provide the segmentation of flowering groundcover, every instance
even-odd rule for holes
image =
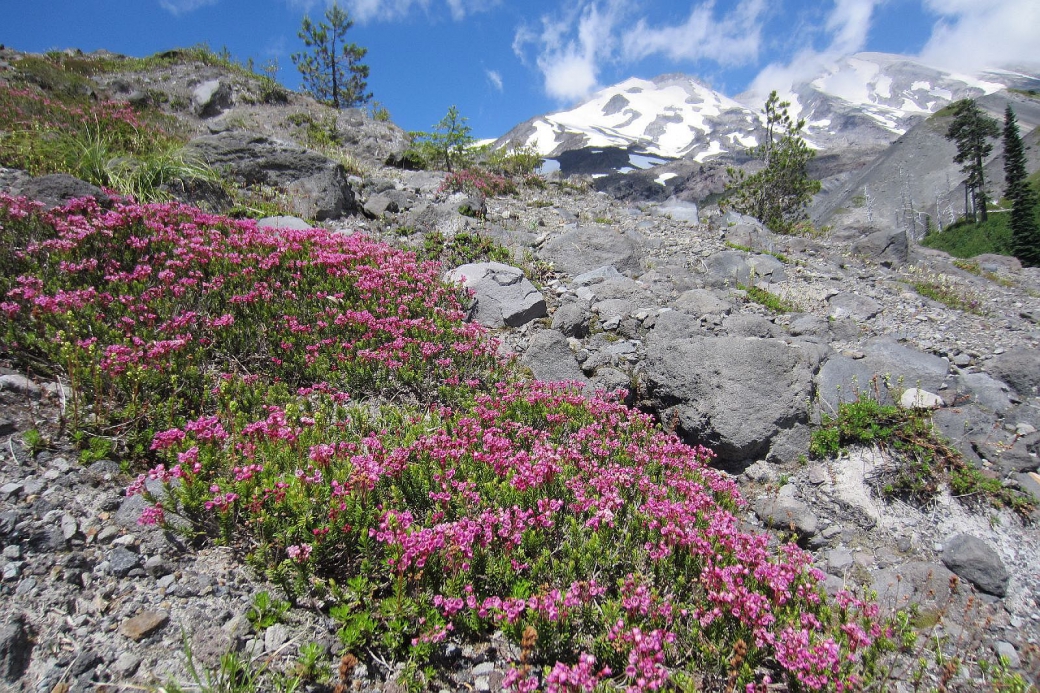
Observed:
[[[440,268],[356,234],[264,229],[176,204],[147,205],[119,202],[107,210],[86,199],[46,213],[24,200],[0,196],[0,239],[10,251],[0,259],[0,330],[10,353],[29,363],[47,363],[73,387],[68,413],[76,430],[118,439],[128,460],[151,467],[129,488],[154,502],[141,521],[172,525],[197,538],[229,543],[301,601],[323,605],[339,623],[343,648],[360,656],[371,650],[424,667],[446,640],[479,639],[499,629],[525,649],[507,681],[513,690],[859,690],[876,675],[877,656],[891,644],[873,606],[844,593],[827,599],[807,553],[740,529],[741,498],[733,482],[709,467],[711,451],[688,447],[612,397],[585,398],[572,386],[519,382],[482,329],[462,321],[458,290],[439,283]]]

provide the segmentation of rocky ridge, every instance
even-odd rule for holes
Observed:
[[[947,494],[925,509],[879,501],[871,486],[872,471],[891,462],[883,450],[857,450],[838,459],[807,461],[808,437],[814,423],[860,389],[884,398],[911,386],[936,396],[935,424],[971,459],[994,475],[1036,492],[1040,419],[1040,272],[1003,257],[978,257],[978,275],[958,267],[947,255],[918,247],[898,233],[841,227],[825,238],[777,237],[746,217],[703,214],[692,205],[631,205],[563,180],[483,202],[483,220],[458,213],[472,200],[440,191],[443,174],[383,168],[365,131],[394,130],[349,112],[335,126],[369,164],[364,174],[343,178],[357,204],[343,206],[322,222],[336,232],[363,232],[414,248],[430,235],[484,234],[511,250],[515,266],[453,267],[459,277],[491,279],[487,290],[476,281],[472,318],[487,323],[537,378],[576,380],[591,389],[624,390],[629,401],[658,415],[663,425],[689,440],[715,446],[720,464],[737,478],[749,503],[745,522],[798,540],[812,550],[831,587],[847,584],[877,589],[882,603],[898,607],[906,597],[919,602],[962,653],[1007,655],[1013,666],[1033,678],[1040,627],[1040,534],[1009,512],[972,509]],[[0,371],[0,572],[0,594],[9,616],[0,632],[0,686],[23,691],[82,691],[133,684],[157,686],[170,679],[186,682],[185,641],[199,665],[214,666],[223,652],[238,651],[260,663],[291,658],[306,641],[336,651],[335,624],[318,610],[292,609],[282,623],[260,630],[246,618],[258,592],[275,590],[221,547],[189,548],[175,535],[137,525],[142,499],[122,494],[129,478],[109,459],[82,466],[68,440],[38,452],[24,438],[27,430],[57,431],[65,394],[63,385],[7,369]],[[448,646],[456,689],[497,690],[516,649],[502,641]],[[260,122],[278,123],[285,113],[270,105],[240,104],[231,88],[216,129],[262,149]],[[350,673],[357,690],[402,690],[391,662],[384,667],[360,665]],[[62,199],[61,185],[82,185],[0,171],[5,189]],[[922,297],[912,286],[923,281],[939,283],[977,314]],[[747,287],[764,288],[795,306],[791,312],[775,313],[752,301]],[[950,594],[952,574],[966,583]],[[876,375],[894,388],[871,385]]]

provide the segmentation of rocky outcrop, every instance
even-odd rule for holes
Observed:
[[[590,226],[579,228],[552,239],[542,246],[538,254],[541,259],[552,264],[558,271],[575,276],[603,266],[612,266],[623,273],[636,273],[642,270],[641,262],[644,240],[640,234],[634,231],[623,233],[610,227]]]
[[[819,365],[814,352],[778,340],[732,337],[696,337],[684,339],[649,341],[644,373],[648,394],[664,425],[677,431],[688,441],[713,448],[723,463],[746,463],[765,456],[780,431],[808,421],[806,405],[811,392],[812,375]]]
[[[10,190],[11,194],[24,196],[39,201],[48,209],[63,205],[73,199],[92,197],[102,204],[108,204],[111,200],[101,189],[91,184],[67,174],[60,173],[40,176],[23,180],[13,186]]]
[[[546,315],[546,304],[543,296],[524,275],[521,269],[495,262],[465,264],[450,271],[444,276],[448,282],[457,283],[474,292],[474,302],[470,312],[471,319],[488,327],[518,327]]]
[[[967,580],[981,591],[1000,597],[1005,597],[1009,580],[1008,573],[998,554],[982,540],[967,534],[960,534],[953,537],[945,544],[942,555],[942,561],[949,569],[960,577]]]
[[[193,139],[186,147],[186,151],[217,170],[226,171],[239,184],[245,187],[257,185],[272,187],[285,193],[285,202],[293,213],[301,217],[320,221],[338,218],[358,211],[355,195],[342,165],[325,157],[297,146],[279,142],[267,137],[243,132],[225,132]]]
[[[530,369],[536,379],[551,382],[573,381],[585,384],[590,382],[579,367],[570,348],[566,337],[560,332],[553,330],[545,330],[537,333],[531,338],[530,343],[521,358],[521,362]]]

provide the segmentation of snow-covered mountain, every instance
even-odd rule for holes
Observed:
[[[665,75],[651,80],[631,79],[603,89],[573,109],[538,117],[519,125],[497,141],[499,145],[514,143],[532,146],[544,156],[555,157],[572,150],[621,149],[633,155],[631,166],[645,169],[648,157],[681,158],[702,162],[727,154],[738,155],[757,143],[762,133],[762,95],[747,93],[732,99],[686,75]],[[885,147],[929,114],[958,99],[986,95],[1011,85],[1023,88],[1040,87],[1040,79],[1026,71],[993,71],[977,76],[957,74],[934,68],[901,56],[877,53],[859,53],[841,60],[781,96],[791,102],[791,115],[806,119],[806,139],[819,150],[851,148],[873,150]]]
[[[880,53],[859,53],[842,59],[813,78],[794,86],[793,93],[783,95],[791,104],[790,115],[806,119],[805,137],[821,150],[836,147],[888,144],[904,134],[924,117],[939,110],[950,102],[964,98],[975,98],[1004,89],[1008,81],[996,73],[983,77],[951,73],[900,56]],[[754,95],[746,94],[737,98],[744,104],[753,107]]]
[[[672,158],[690,155],[701,160],[737,144],[746,147],[757,144],[754,133],[759,128],[757,116],[740,103],[721,94],[695,79],[684,75],[664,75],[651,80],[633,78],[599,91],[588,100],[573,109],[535,118],[515,128],[502,139],[531,145],[544,155],[553,155],[576,148],[628,147],[648,155]],[[713,133],[725,133],[721,138]]]

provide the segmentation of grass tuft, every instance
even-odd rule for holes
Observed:
[[[866,395],[861,395],[856,401],[841,403],[835,416],[824,415],[821,425],[811,436],[810,453],[817,457],[833,457],[852,445],[879,446],[892,456],[894,463],[879,470],[873,480],[877,483],[883,497],[907,499],[925,505],[945,486],[956,496],[967,502],[983,502],[998,507],[1007,507],[1027,517],[1035,508],[1035,503],[1031,498],[988,477],[967,462],[959,452],[937,434],[932,425],[930,412],[924,410],[904,409],[895,405],[885,405]]]

